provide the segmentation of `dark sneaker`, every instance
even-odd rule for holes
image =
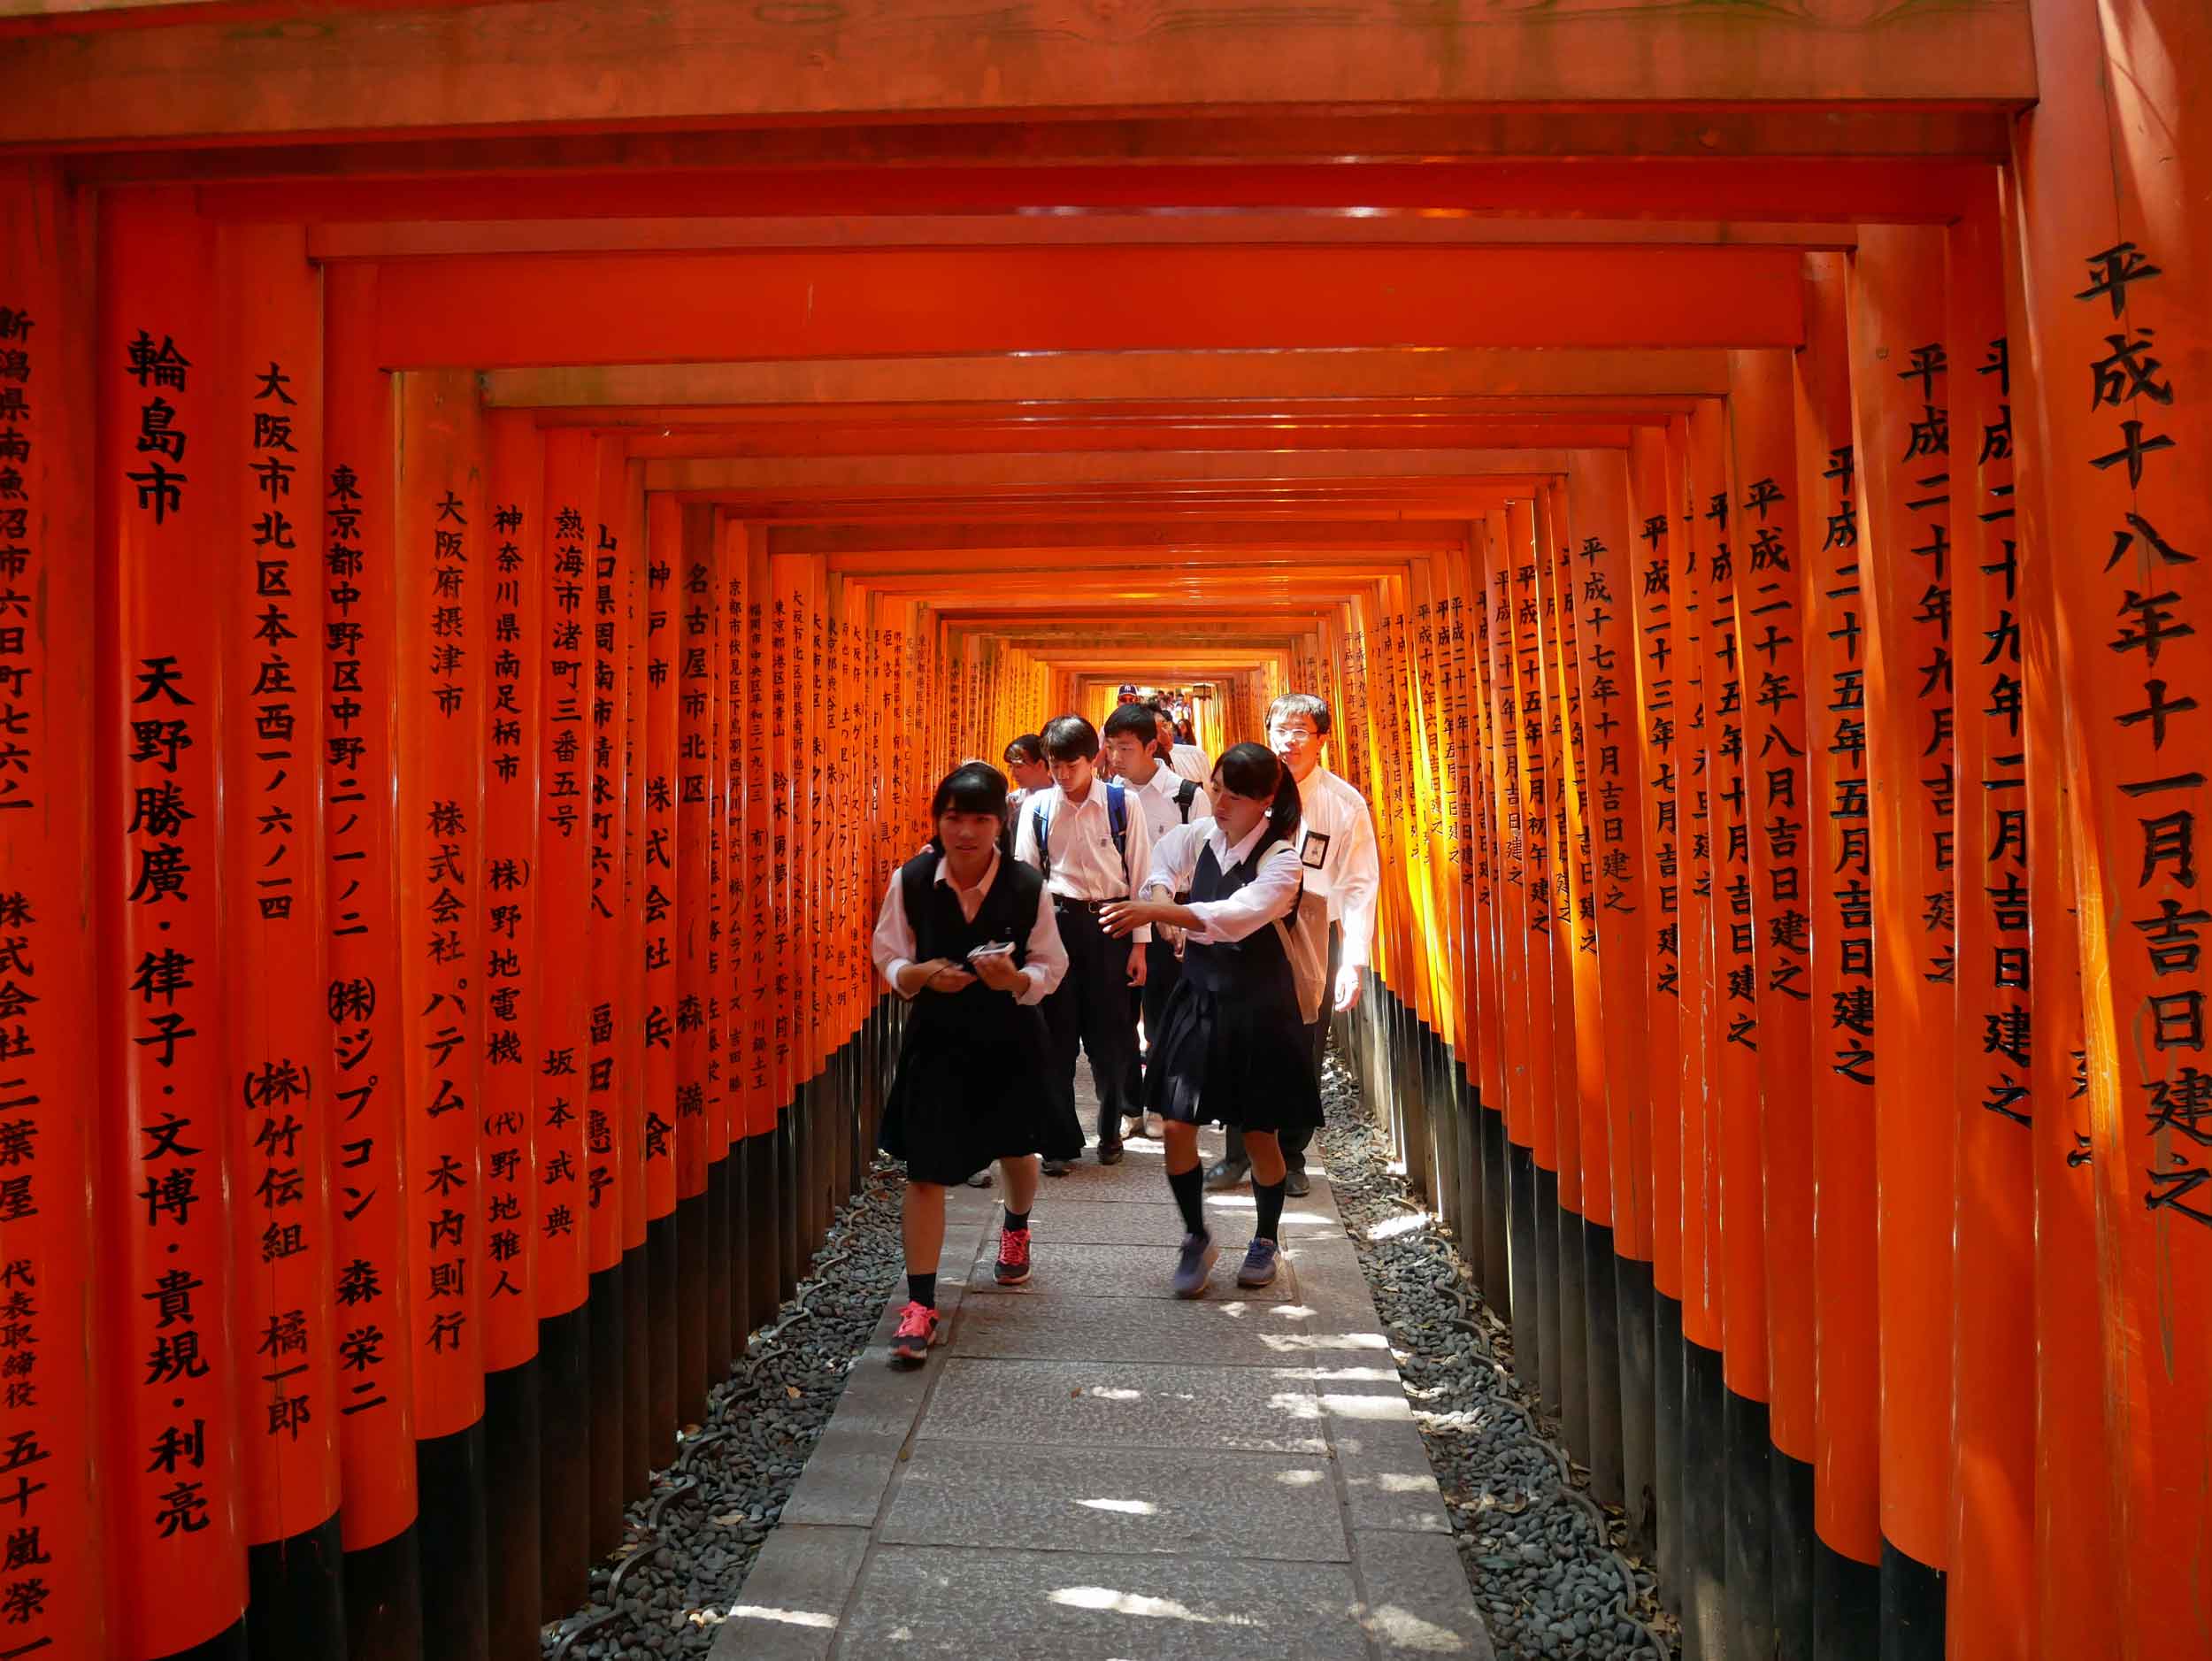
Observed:
[[[1048,1158],[1041,1161],[1041,1173],[1048,1177],[1066,1177],[1070,1173],[1071,1164],[1069,1160]]]
[[[1102,1140],[1097,1150],[1098,1163],[1102,1166],[1109,1166],[1120,1163],[1124,1157],[1125,1150],[1123,1142],[1118,1138],[1109,1140]]]
[[[1285,1181],[1286,1192],[1288,1196],[1301,1198],[1308,1196],[1311,1191],[1311,1183],[1308,1173],[1303,1168],[1291,1168],[1286,1171]]]
[[[1175,1296],[1184,1298],[1194,1298],[1203,1293],[1211,1270],[1219,1254],[1218,1246],[1210,1234],[1186,1234],[1180,1248],[1179,1261],[1171,1283]]]
[[[997,1283],[1002,1286],[1020,1285],[1030,1278],[1030,1230],[1024,1228],[1017,1230],[1002,1229],[1000,1248],[995,1272]]]
[[[939,1312],[935,1308],[910,1301],[902,1311],[900,1323],[892,1343],[892,1365],[910,1368],[920,1366],[926,1359],[929,1349],[942,1339]]]
[[[1278,1242],[1268,1239],[1256,1237],[1249,1242],[1246,1257],[1237,1274],[1237,1283],[1240,1288],[1257,1288],[1270,1285],[1276,1279],[1278,1265]]]
[[[1240,1187],[1247,1180],[1249,1173],[1248,1165],[1225,1159],[1209,1168],[1205,1175],[1204,1187],[1207,1191],[1223,1191]]]

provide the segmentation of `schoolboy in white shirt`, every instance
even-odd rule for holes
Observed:
[[[1206,791],[1198,784],[1171,771],[1156,752],[1156,732],[1152,711],[1139,704],[1121,704],[1108,719],[1104,729],[1104,752],[1114,760],[1119,778],[1142,806],[1153,845],[1171,828],[1214,817]],[[1179,943],[1170,930],[1154,930],[1148,951],[1146,977],[1142,988],[1131,989],[1133,1020],[1141,1016],[1145,1044],[1157,1043],[1168,1001],[1180,975]],[[1125,1104],[1130,1112],[1129,1135],[1146,1135],[1148,1120],[1143,1113],[1142,1063],[1139,1045],[1132,1043],[1126,1075]]]
[[[1298,846],[1306,893],[1325,896],[1330,921],[1333,1013],[1348,1012],[1362,996],[1361,973],[1370,960],[1379,876],[1379,852],[1370,808],[1356,788],[1322,765],[1323,750],[1331,729],[1330,705],[1316,695],[1294,692],[1275,699],[1268,711],[1268,743],[1298,781],[1302,809]],[[1207,1187],[1217,1190],[1238,1186],[1250,1172],[1240,1136],[1232,1132],[1224,1159],[1208,1171]],[[1286,1132],[1282,1140],[1290,1195],[1300,1197],[1310,1191],[1304,1159],[1311,1132]],[[1305,1034],[1317,1082],[1332,1010],[1325,1009]]]
[[[1109,936],[1098,916],[1103,905],[1133,896],[1148,868],[1152,839],[1147,816],[1129,788],[1097,778],[1098,734],[1087,719],[1067,714],[1046,725],[1041,742],[1054,785],[1025,800],[1016,821],[1015,858],[1043,871],[1069,959],[1069,973],[1043,1006],[1052,1045],[1051,1103],[1042,1168],[1046,1175],[1065,1175],[1086,1140],[1075,1107],[1074,1080],[1078,1046],[1088,1054],[1098,1099],[1099,1162],[1110,1165],[1121,1160],[1129,1053],[1136,1040],[1128,989],[1144,985],[1150,930],[1141,928],[1127,945]]]

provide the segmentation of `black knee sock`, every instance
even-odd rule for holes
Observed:
[[[1005,1208],[1003,1227],[1007,1231],[1022,1231],[1028,1227],[1030,1214],[1026,1211],[1018,1213],[1010,1208]]]
[[[907,1277],[910,1300],[933,1310],[936,1306],[935,1292],[936,1273],[921,1273],[910,1272]]]
[[[1203,1167],[1194,1166],[1188,1171],[1169,1173],[1168,1181],[1189,1232],[1197,1234],[1207,1234],[1203,1211]]]
[[[1259,1184],[1256,1179],[1254,1185],[1256,1211],[1256,1237],[1277,1240],[1286,1192],[1286,1182],[1280,1180],[1271,1185]]]

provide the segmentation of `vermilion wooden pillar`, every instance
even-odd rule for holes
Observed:
[[[96,562],[95,928],[103,984],[95,1202],[104,1280],[134,1295],[104,1298],[104,1350],[119,1362],[101,1417],[113,1580],[164,1592],[114,1604],[120,1657],[245,1657],[246,1520],[234,1259],[242,1186],[233,1167],[227,1123],[237,1110],[224,1043],[226,989],[219,880],[226,590],[202,579],[196,550],[219,534],[215,481],[198,458],[216,447],[218,343],[212,239],[185,191],[110,193],[99,214]]]
[[[1773,351],[1731,354],[1730,399],[1736,633],[1744,695],[1744,771],[1751,830],[1753,942],[1758,1012],[1770,1464],[1769,1517],[1775,1651],[1791,1661],[1813,1654],[1815,1319],[1813,1130],[1806,1086],[1813,1075],[1810,901],[1806,847],[1812,810],[1807,770],[1809,694],[1801,585],[1809,556],[1801,537],[1791,358]]]
[[[768,1321],[786,1295],[784,1239],[793,1229],[793,1197],[785,1185],[787,1108],[778,1054],[777,1009],[780,928],[774,842],[778,831],[773,798],[778,720],[772,702],[781,696],[775,668],[779,648],[772,622],[766,536],[757,524],[731,521],[733,580],[742,566],[747,687],[741,730],[733,730],[733,745],[742,745],[748,886],[740,924],[749,947],[744,999],[748,1071],[746,1116],[749,1142],[747,1261],[752,1285],[750,1310],[755,1326]]]
[[[2080,65],[2018,129],[2018,244],[2034,401],[2020,410],[2024,475],[2040,474],[2078,838],[2072,850],[2082,967],[2092,1177],[2097,1189],[2099,1280],[2106,1294],[2102,1385],[2120,1557],[2119,1620],[2105,1622],[2108,1651],[2124,1658],[2212,1655],[2212,1596],[2200,1567],[2212,1554],[2212,1518],[2200,1480],[2212,1450],[2212,1165],[2207,1149],[2208,1009],[2212,977],[2202,953],[2208,733],[2212,733],[2212,625],[2206,614],[2212,524],[2198,463],[2212,430],[2205,375],[2212,235],[2204,215],[2206,94],[2198,67],[2212,48],[2200,7],[2135,0],[2088,10],[2035,6],[2038,59]]]
[[[542,1190],[537,1151],[541,985],[546,956],[541,942],[541,787],[545,580],[544,455],[535,424],[525,411],[498,411],[487,419],[488,524],[483,542],[488,631],[486,662],[483,873],[485,1048],[482,1161],[488,1262],[484,1286],[489,1623],[495,1655],[522,1652],[534,1639],[541,1614],[544,1489],[540,1450],[545,1436],[538,1270]]]
[[[324,285],[324,466],[317,481],[323,513],[320,590],[324,654],[322,790],[326,926],[325,1068],[330,1081],[339,1366],[338,1409],[349,1661],[411,1661],[421,1650],[422,1617],[414,1416],[415,1296],[409,1273],[404,1050],[394,793],[377,782],[397,778],[397,675],[402,640],[396,583],[396,484],[392,386],[370,351],[377,296],[374,273],[344,265],[326,272]]]
[[[1958,794],[1955,846],[1958,1059],[1955,1104],[1958,1171],[1953,1255],[1957,1287],[1971,1292],[1953,1301],[1954,1443],[1947,1545],[1947,1609],[1949,1653],[2015,1661],[2032,1654],[2033,1605],[2017,1595],[2019,1565],[2032,1560],[2035,1401],[2017,1382],[2034,1376],[2033,1200],[2034,1044],[2013,1042],[2022,1027],[2032,1033],[2031,834],[2019,542],[2012,444],[2010,350],[1993,194],[1951,227],[1947,247],[1954,502],[1953,636]]]
[[[649,1219],[645,1077],[646,1010],[643,973],[649,841],[645,825],[646,741],[649,729],[646,656],[647,555],[641,481],[618,438],[600,442],[601,508],[615,556],[626,645],[617,757],[622,781],[623,813],[618,847],[620,896],[613,933],[618,943],[613,1023],[615,1061],[611,1118],[619,1161],[620,1223],[625,1310],[623,1483],[626,1504],[641,1499],[649,1488],[655,1424],[651,1279],[647,1235]]]
[[[93,773],[107,762],[83,742],[96,688],[95,569],[81,553],[94,535],[93,411],[96,329],[89,215],[46,164],[0,170],[0,265],[10,274],[0,299],[0,419],[19,491],[0,512],[0,711],[8,729],[0,775],[0,930],[8,964],[1,977],[0,1129],[10,1152],[0,1179],[0,1271],[14,1311],[4,1338],[6,1377],[0,1396],[11,1437],[38,1463],[4,1491],[11,1546],[0,1574],[10,1647],[106,1661],[119,1650],[103,1568],[110,1558],[102,1412],[122,1412],[134,1380],[101,1352],[102,1287],[94,1272],[95,1140],[111,1120],[77,1107],[96,1098],[96,991],[107,972],[82,939],[94,904]]]
[[[326,1042],[320,760],[323,633],[314,555],[322,544],[322,324],[319,282],[298,227],[227,227],[218,241],[220,358],[215,365],[217,427],[200,451],[219,516],[218,542],[236,550],[222,600],[232,611],[227,638],[223,832],[230,1062],[243,1110],[228,1120],[242,1211],[236,1245],[250,1548],[249,1642],[257,1649],[293,1643],[326,1650],[343,1646],[332,1182],[334,1099],[322,1058]]]
[[[488,688],[491,532],[475,385],[467,373],[411,372],[399,378],[395,563],[399,626],[397,835],[409,1222],[426,1657],[472,1661],[489,1656],[484,1411],[484,1296],[490,1256],[482,1165],[484,717]]]
[[[539,819],[534,925],[543,960],[565,969],[540,978],[534,1141],[537,1186],[542,1493],[563,1496],[541,1509],[541,1618],[556,1619],[584,1602],[594,1531],[603,1526],[595,1454],[616,1411],[595,1388],[603,1350],[595,1325],[604,1311],[594,1296],[591,1098],[592,925],[595,919],[595,757],[597,647],[594,535],[598,489],[588,434],[563,429],[545,436],[537,511],[543,555],[540,627],[527,645],[540,658]]]
[[[1877,1457],[1878,1394],[1875,1205],[1872,854],[1867,779],[1866,603],[1847,342],[1847,269],[1842,256],[1808,256],[1804,292],[1808,341],[1795,360],[1796,473],[1806,545],[1801,576],[1808,703],[1812,1017],[1813,1259],[1815,1280],[1815,1650],[1824,1661],[1876,1653],[1880,1542]]]
[[[672,497],[657,497],[645,521],[641,695],[643,702],[641,885],[635,898],[642,933],[642,1158],[645,1184],[645,1240],[650,1299],[649,1465],[672,1464],[680,1400],[680,1364],[685,1328],[703,1318],[702,1288],[694,1285],[687,1300],[680,1284],[676,1027],[679,999],[677,953],[677,685],[681,589],[676,579],[682,559],[680,509]]]

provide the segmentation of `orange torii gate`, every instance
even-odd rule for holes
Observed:
[[[795,1287],[864,1166],[899,1014],[865,967],[873,908],[944,770],[1132,680],[1203,685],[1202,742],[1256,737],[1280,691],[1331,699],[1330,763],[1369,797],[1386,857],[1372,973],[1338,1038],[1416,1188],[1514,1335],[1524,1382],[1657,1564],[1693,1657],[2211,1657],[2212,1096],[2198,813],[2207,800],[2206,319],[2204,16],[2176,0],[1742,21],[1740,37],[1655,6],[1577,18],[1601,50],[1563,55],[1540,16],[1481,22],[1483,50],[1439,55],[1426,25],[1362,15],[1362,51],[1319,19],[1245,19],[1202,74],[1166,32],[1083,26],[1034,50],[879,20],[699,27],[701,7],[395,5],[246,27],[272,7],[189,4],[0,24],[0,1656],[507,1657],[572,1609],[713,1381]]]

